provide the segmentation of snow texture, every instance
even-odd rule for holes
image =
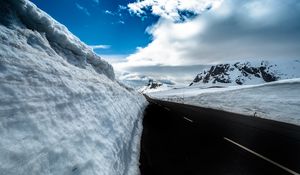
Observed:
[[[6,21],[3,24],[9,27],[11,25],[10,23],[13,13],[18,17],[15,22],[21,24],[21,23],[25,26],[20,26],[20,28],[27,28],[34,31],[42,37],[47,39],[47,43],[51,46],[52,50],[46,50],[47,54],[52,54],[52,51],[54,51],[59,55],[65,59],[70,63],[78,67],[84,68],[90,65],[96,72],[106,74],[110,79],[114,79],[114,72],[112,66],[95,54],[88,46],[83,43],[75,36],[64,26],[56,21],[51,17],[47,14],[39,9],[33,4],[26,0],[2,0],[1,10],[2,20],[0,21]],[[28,40],[28,44],[29,44],[36,49],[41,50],[46,49],[45,43],[41,43],[42,41],[37,38],[33,36],[29,36]],[[7,14],[8,9],[11,12]]]
[[[55,174],[74,175],[87,174],[114,175],[139,174],[138,164],[139,160],[139,145],[142,128],[141,123],[143,109],[146,104],[145,99],[133,91],[129,91],[115,81],[112,67],[95,54],[84,44],[64,27],[27,0],[0,0],[0,7],[0,175],[28,175]]]
[[[147,94],[154,98],[170,101],[187,104],[203,107],[232,112],[257,117],[265,118],[282,122],[298,125],[300,125],[300,78],[295,78],[257,85],[252,85],[232,86],[225,88],[207,88],[191,87],[158,92]]]

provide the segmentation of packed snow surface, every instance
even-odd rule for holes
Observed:
[[[231,86],[226,88],[207,88],[191,87],[158,92],[147,94],[154,98],[193,105],[237,113],[279,121],[297,125],[300,125],[300,78],[296,78],[294,79],[280,80],[280,81],[258,85]]]
[[[85,44],[81,42],[64,27],[27,0],[0,0],[0,7],[0,175],[64,174],[114,175],[129,174],[138,174],[139,145],[141,130],[141,116],[146,103],[143,97],[133,92],[128,91],[114,80],[114,73],[112,67],[91,51]]]

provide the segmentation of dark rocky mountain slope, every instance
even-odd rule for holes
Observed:
[[[279,68],[277,64],[271,64],[267,61],[261,61],[260,64],[251,64],[250,62],[240,63],[242,62],[237,62],[233,64],[220,64],[212,66],[210,69],[204,71],[196,76],[190,86],[195,85],[206,85],[227,84],[236,85],[251,84],[255,84],[275,81],[281,78],[282,73]]]

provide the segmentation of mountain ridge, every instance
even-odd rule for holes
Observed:
[[[275,81],[283,79],[293,78],[299,76],[300,72],[296,70],[300,68],[299,60],[290,61],[287,65],[282,65],[275,62],[267,61],[263,60],[258,62],[249,62],[251,61],[240,62],[221,64],[214,65],[209,68],[211,69],[206,69],[202,72],[196,75],[196,76],[189,86],[193,86],[198,85],[202,86],[223,85],[243,85],[258,84]]]

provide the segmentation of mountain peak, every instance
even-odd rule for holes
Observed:
[[[205,70],[196,76],[190,86],[195,85],[205,85],[203,86],[210,85],[237,85],[258,84],[268,82],[276,81],[280,79],[292,78],[293,76],[291,72],[286,73],[287,67],[283,68],[283,66],[275,63],[271,63],[268,61],[263,61],[252,63],[247,61],[245,62],[237,62],[233,64],[219,64],[211,66],[210,69]],[[299,67],[299,64],[296,65]],[[292,65],[294,64],[289,64]]]

